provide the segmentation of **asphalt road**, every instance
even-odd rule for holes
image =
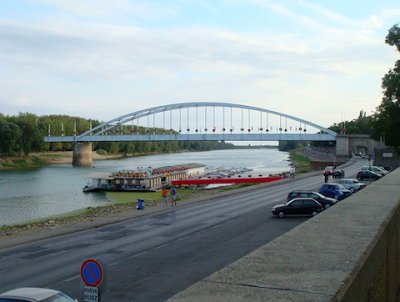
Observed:
[[[324,180],[321,175],[301,179],[231,196],[180,208],[173,208],[160,214],[134,219],[95,229],[0,250],[0,292],[22,286],[48,287],[60,290],[82,302],[80,267],[85,260],[91,258],[97,259],[101,258],[107,260],[107,287],[102,293],[102,301],[163,301],[258,248],[300,224],[311,217],[288,217],[281,219],[272,216],[270,210],[273,205],[284,202],[289,192],[296,189],[311,190],[318,190]],[[369,164],[367,160],[359,160],[354,164],[345,168],[346,178],[353,178],[361,166]]]

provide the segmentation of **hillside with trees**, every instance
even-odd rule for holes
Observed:
[[[83,118],[60,115],[38,116],[31,113],[24,113],[20,112],[17,116],[6,116],[0,113],[0,152],[2,156],[7,156],[28,155],[32,152],[57,151],[70,151],[74,148],[72,143],[44,143],[43,137],[47,135],[50,124],[51,135],[61,135],[62,131],[65,136],[73,136],[76,123],[76,134],[79,135],[90,129],[90,124],[93,128],[103,123],[97,120],[88,120]],[[236,147],[233,144],[215,141],[146,141],[144,142],[93,142],[93,149],[106,154],[111,154],[158,153],[176,152],[184,150],[193,151],[204,151],[222,149],[232,149]],[[120,128],[111,130],[108,134],[115,134],[116,131],[123,131],[124,134],[137,133],[142,136],[149,130],[144,127],[130,126],[123,126]],[[156,127],[156,133],[160,134],[164,133],[169,134],[169,130],[164,131]],[[179,135],[178,131],[173,134]],[[149,131],[153,132],[153,128]]]

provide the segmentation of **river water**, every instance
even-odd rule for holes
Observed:
[[[83,193],[82,189],[87,183],[86,177],[93,172],[114,172],[124,169],[134,169],[138,167],[173,165],[188,163],[197,163],[216,168],[245,167],[255,169],[247,174],[268,176],[267,175],[289,170],[289,153],[281,152],[276,149],[234,149],[232,150],[219,150],[203,152],[190,152],[141,156],[111,160],[95,161],[94,168],[80,167],[74,167],[69,164],[53,165],[44,167],[7,170],[0,171],[0,226],[17,224],[58,215],[80,209],[105,205],[112,202],[102,193]]]

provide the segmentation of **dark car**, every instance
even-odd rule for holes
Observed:
[[[319,202],[324,208],[328,208],[333,205],[336,204],[337,200],[333,198],[327,197],[317,192],[309,191],[304,191],[298,190],[300,191],[293,191],[288,194],[287,201],[289,201],[295,198],[312,198]]]
[[[377,180],[381,178],[382,177],[381,175],[376,173],[372,171],[367,170],[363,170],[358,172],[356,178],[359,180],[369,179],[370,180]]]
[[[61,292],[57,290],[48,289],[42,288],[30,288],[20,288],[5,292],[0,295],[0,301],[3,302],[76,302],[78,301],[73,299]]]
[[[344,170],[340,169],[335,169],[332,174],[333,179],[334,178],[338,177],[341,178],[345,177],[345,173]]]
[[[274,206],[272,210],[272,214],[276,215],[281,218],[285,217],[285,215],[295,215],[306,214],[314,216],[321,212],[325,208],[318,202],[312,198],[295,198],[286,203]]]
[[[326,183],[321,186],[319,193],[329,197],[332,197],[338,200],[341,200],[351,195],[351,191],[347,189],[345,189],[342,185],[335,183]]]
[[[324,176],[327,176],[332,175],[333,171],[334,171],[334,167],[332,166],[326,166],[324,170]]]

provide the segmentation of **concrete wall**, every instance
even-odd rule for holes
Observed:
[[[386,165],[391,166],[394,168],[396,168],[400,166],[400,156],[395,149],[375,149],[375,160],[374,164],[377,165],[381,165],[385,166]]]
[[[314,302],[352,301],[356,302],[397,301],[400,285],[400,211],[399,207],[400,187],[400,168],[380,180],[307,221],[266,245],[208,277],[168,300],[172,302],[220,301],[310,301]],[[283,219],[293,219],[288,217]]]
[[[73,160],[72,165],[75,166],[91,166],[92,164],[92,143],[82,142],[75,142],[73,146]]]

